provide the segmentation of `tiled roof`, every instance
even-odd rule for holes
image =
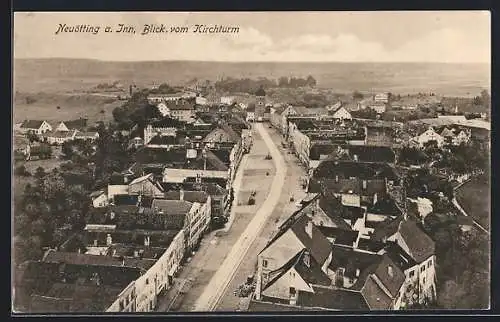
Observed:
[[[333,245],[339,245],[352,246],[357,239],[359,233],[358,231],[348,230],[336,227],[317,226],[320,231],[328,238],[333,238]]]
[[[388,197],[385,198],[382,198],[378,199],[376,203],[374,205],[370,205],[367,209],[368,214],[369,213],[378,214],[382,215],[399,216],[402,214],[401,211],[396,204],[396,203],[392,198]]]
[[[374,227],[374,231],[371,237],[371,239],[375,240],[376,241],[382,241],[398,232],[400,223],[401,223],[403,219],[402,217],[398,217],[388,222],[385,222],[385,221]]]
[[[202,191],[183,191],[183,200],[190,202],[196,202],[204,204],[209,196],[206,192]],[[181,191],[167,191],[164,198],[167,200],[180,200]]]
[[[314,177],[335,178],[335,176],[339,176],[339,178],[349,178],[354,177],[367,180],[370,179],[382,179],[387,178],[391,180],[397,180],[398,176],[394,168],[387,164],[383,163],[371,163],[361,162],[345,161],[326,159],[320,163],[318,167],[314,172]]]
[[[313,225],[312,228],[312,238],[308,236],[305,230],[307,223],[310,219],[306,216],[301,216],[297,221],[291,228],[294,233],[297,237],[310,252],[313,257],[322,265],[326,260],[330,254],[331,250],[330,248],[331,246],[327,238]]]
[[[352,145],[348,147],[349,153],[353,158],[355,154],[359,161],[372,162],[384,162],[393,163],[395,160],[395,154],[393,150],[389,147],[383,146],[352,146]]]
[[[380,287],[371,275],[367,280],[361,291],[361,293],[369,307],[370,310],[388,310],[391,308],[392,300]]]
[[[322,308],[332,310],[353,311],[368,310],[368,307],[361,293],[344,289],[331,288],[318,286],[313,286],[314,293],[299,291],[298,296],[297,305],[305,307]]]
[[[161,135],[156,135],[146,144],[149,145],[172,145],[179,144],[177,137],[173,136]]]
[[[87,119],[83,118],[82,118],[74,120],[66,121],[63,122],[69,130],[76,129],[76,130],[80,130],[86,127],[87,125]]]
[[[81,254],[69,252],[64,252],[49,250],[46,254],[43,259],[44,262],[55,263],[61,263],[77,265],[85,265],[108,266],[119,266],[143,269],[147,270],[156,262],[153,260],[147,260],[136,258],[124,258],[124,265],[120,258],[110,256]]]
[[[415,221],[409,219],[403,221],[399,227],[399,232],[404,240],[409,249],[410,254],[417,263],[420,263],[435,254],[435,243],[422,229],[418,227]]]
[[[183,200],[172,200],[154,199],[152,206],[154,208],[158,208],[168,215],[185,215],[192,209],[193,203]]]
[[[371,266],[380,262],[381,256],[376,254],[358,251],[353,249],[334,245],[332,248],[332,260],[329,266],[330,269],[334,270],[338,268],[345,268],[345,276],[354,278],[356,275],[356,270],[359,269],[361,274],[364,270],[368,270]],[[362,285],[365,282],[361,282]]]
[[[404,273],[391,259],[388,255],[383,255],[382,259],[374,273],[375,276],[382,282],[385,287],[390,293],[393,298],[397,297],[398,293],[406,278]]]
[[[45,121],[41,120],[26,120],[21,124],[21,128],[34,129],[39,129],[42,124]]]

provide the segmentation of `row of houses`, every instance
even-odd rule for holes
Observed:
[[[52,126],[47,120],[26,120],[16,126],[15,130],[23,134],[33,134],[39,137],[40,140],[52,145],[60,145],[66,142],[74,140],[88,140],[95,141],[100,137],[97,131],[87,131],[87,119],[83,118],[60,122],[56,125]]]
[[[419,227],[416,219],[407,214],[405,192],[401,174],[389,163],[345,161],[332,158],[322,161],[312,174],[308,186],[309,195],[302,202],[302,206],[279,226],[278,230],[258,256],[256,290],[249,307],[250,311],[257,311],[266,306],[268,310],[291,310],[295,309],[328,310],[396,310],[434,299],[436,295],[435,246],[431,238]]]

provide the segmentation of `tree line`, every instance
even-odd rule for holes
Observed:
[[[314,87],[317,85],[317,81],[310,74],[307,78],[293,77],[281,77],[277,80],[273,79],[263,78],[254,79],[246,78],[239,79],[230,77],[217,81],[214,85],[217,90],[236,93],[237,92],[253,94],[260,88],[268,89],[269,88],[291,88],[310,87]]]

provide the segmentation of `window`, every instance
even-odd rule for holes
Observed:
[[[425,270],[425,264],[421,266],[421,272],[424,272]]]
[[[262,262],[262,266],[265,268],[267,268],[268,265],[268,261],[267,260],[263,260]]]
[[[429,269],[432,265],[432,258],[428,263],[428,267]]]
[[[423,284],[427,283],[426,282],[425,276],[423,279]]]
[[[296,293],[296,289],[294,287],[290,287],[289,291],[291,296],[294,296]]]
[[[415,274],[415,270],[414,272],[413,270],[409,272],[409,276],[410,278],[414,276]]]
[[[145,283],[147,284],[145,285],[149,285],[149,279],[146,279]]]
[[[294,272],[290,272],[290,275],[293,279],[295,277],[295,273]]]

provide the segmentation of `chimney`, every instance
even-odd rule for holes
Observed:
[[[150,238],[149,236],[145,236],[144,239],[144,245],[146,246],[150,246]]]
[[[365,191],[367,188],[367,181],[365,180],[362,181],[362,186]]]
[[[339,177],[337,174],[335,177],[335,182],[338,183],[339,181]]]
[[[353,160],[356,162],[358,162],[358,155],[354,154],[353,156]]]
[[[94,241],[94,246],[97,247],[98,245],[98,241],[96,238]]]
[[[184,190],[181,188],[179,192],[180,194],[179,200],[180,198],[180,200],[184,200]]]
[[[313,224],[311,219],[309,217],[309,219],[305,227],[305,231],[309,237],[310,238],[312,239],[312,234]]]
[[[110,234],[107,234],[106,241],[106,245],[109,246],[112,244],[112,238]]]
[[[110,214],[110,218],[112,221],[115,217],[115,215],[114,211],[111,211]]]
[[[305,265],[309,268],[310,266],[310,254],[308,250],[305,250],[303,257],[303,261]]]
[[[112,256],[116,256],[116,249],[113,249],[113,251]]]
[[[82,249],[78,248],[78,254],[81,254],[81,250]]]
[[[356,271],[355,276],[358,277],[359,277],[360,273],[360,269],[356,269]]]
[[[137,257],[135,258],[139,257],[139,253],[138,250],[134,250],[134,257]]]
[[[373,205],[375,205],[378,201],[378,197],[377,193],[374,193],[373,200]]]
[[[387,270],[389,277],[391,277],[391,279],[394,275],[392,266],[389,266],[388,265]]]

